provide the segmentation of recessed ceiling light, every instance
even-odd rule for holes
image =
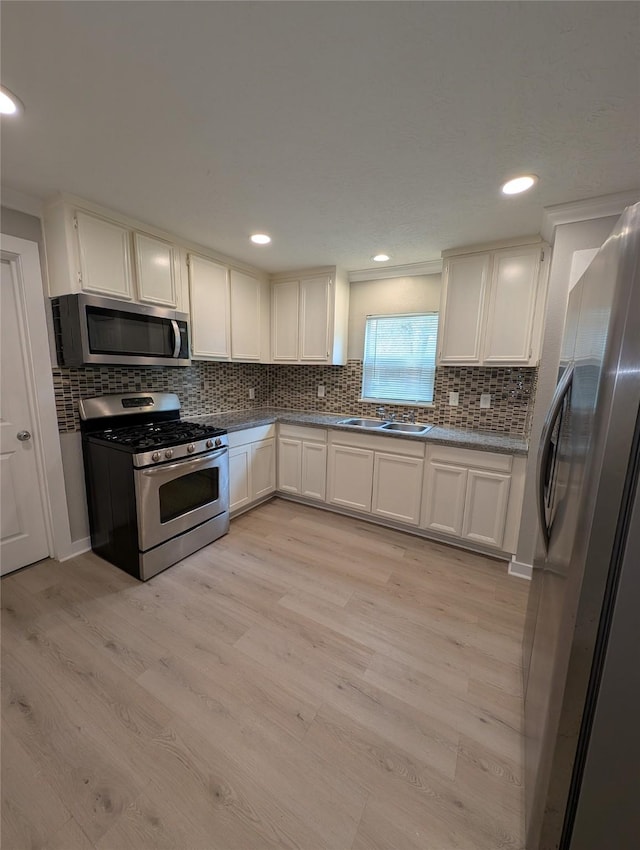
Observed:
[[[526,191],[532,187],[536,183],[538,179],[536,175],[522,175],[506,182],[502,187],[503,194],[510,195],[521,193]]]
[[[390,256],[386,254],[382,253],[372,256],[372,260],[376,262],[385,262],[390,260]]]
[[[9,115],[16,114],[22,111],[23,107],[19,99],[11,92],[3,86],[0,86],[0,114],[4,114]]]
[[[266,234],[257,233],[259,234],[254,234],[250,237],[252,242],[256,244],[263,245],[269,244],[271,241],[271,237]]]

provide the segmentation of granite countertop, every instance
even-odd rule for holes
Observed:
[[[217,427],[225,428],[230,432],[277,422],[333,429],[354,433],[373,433],[393,439],[415,440],[423,442],[433,442],[443,445],[524,456],[528,455],[528,443],[524,437],[500,433],[451,427],[435,426],[424,435],[393,432],[378,432],[353,426],[338,425],[339,421],[353,414],[331,414],[272,408],[259,408],[255,409],[217,414],[185,415],[185,419],[209,423]]]

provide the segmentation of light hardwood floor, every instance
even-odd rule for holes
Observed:
[[[229,535],[143,585],[90,553],[65,563],[45,562],[2,579],[2,848],[65,850],[408,850],[521,850],[523,841],[520,647],[528,583],[507,576],[504,563],[334,514],[275,500],[233,521]]]

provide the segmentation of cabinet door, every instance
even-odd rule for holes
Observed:
[[[501,548],[503,543],[511,476],[507,474],[470,469],[468,475],[462,536],[484,545]]]
[[[111,222],[78,210],[75,215],[77,228],[80,270],[80,282],[83,290],[122,299],[133,299],[131,252],[131,234],[128,229]]]
[[[302,461],[301,494],[306,497],[324,501],[326,496],[326,480],[327,448],[325,444],[306,442],[302,442]]]
[[[278,441],[278,491],[287,492],[299,494],[301,489],[301,460],[302,444],[301,440],[280,437]]]
[[[374,456],[374,451],[338,445],[330,445],[329,450],[328,470],[329,478],[329,502],[351,509],[370,512],[371,508]]]
[[[463,521],[468,472],[467,468],[440,463],[432,462],[427,465],[425,473],[424,494],[423,527],[442,533],[458,536],[462,536]]]
[[[251,445],[245,445],[229,449],[229,477],[230,499],[230,511],[232,512],[247,505],[251,502],[250,472],[251,458]]]
[[[174,247],[166,241],[140,233],[133,232],[136,264],[138,300],[149,303],[176,308],[177,300],[175,273],[175,266]]]
[[[376,452],[374,468],[372,512],[395,521],[415,525],[419,524],[424,460]]]
[[[260,299],[260,281],[251,275],[231,269],[230,274],[230,313],[231,335],[231,358],[243,361],[260,361],[261,322]]]
[[[447,260],[443,280],[443,288],[439,350],[439,362],[457,364],[477,364],[481,362],[482,354],[482,333],[490,254],[480,254],[460,257],[453,257]]]
[[[210,260],[191,254],[189,258],[189,269],[192,345],[192,357],[226,359],[230,358],[229,325],[229,277],[227,268]]]
[[[484,342],[483,359],[487,364],[529,364],[532,358],[532,336],[537,296],[541,248],[536,247],[505,249],[495,252],[489,294],[486,329]]]
[[[275,444],[273,438],[251,444],[251,461],[250,480],[252,501],[262,498],[275,491]]]
[[[329,358],[330,302],[331,278],[324,275],[310,278],[305,278],[300,281],[300,349],[299,356],[301,361],[319,361],[326,362]]]
[[[289,282],[274,283],[272,287],[272,355],[274,361],[287,361],[294,362],[298,361],[299,286],[298,281],[287,281]]]

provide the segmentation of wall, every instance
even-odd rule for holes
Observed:
[[[429,312],[439,310],[441,286],[441,275],[437,274],[357,282],[350,284],[349,326],[348,339],[348,360],[361,360],[363,356],[365,322],[367,315],[380,315],[398,313]]]
[[[600,247],[608,236],[618,220],[618,215],[557,226],[555,233],[546,308],[541,362],[538,377],[538,384],[531,419],[530,450],[528,459],[522,517],[516,559],[521,564],[531,565],[533,561],[538,531],[536,495],[536,474],[537,450],[546,414],[555,390],[574,252]]]

